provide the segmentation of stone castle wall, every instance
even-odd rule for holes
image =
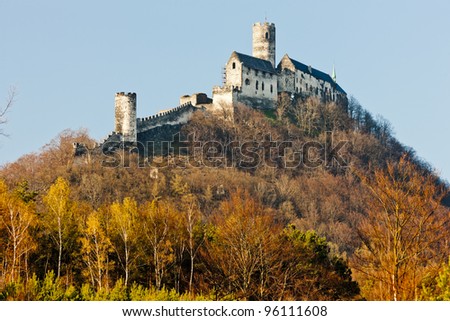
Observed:
[[[194,112],[200,108],[194,107],[190,102],[185,104],[174,108],[167,111],[161,112],[155,115],[143,118],[139,118],[136,120],[137,124],[137,132],[140,133],[153,129],[153,128],[165,125],[175,125],[184,124],[188,122]]]
[[[196,94],[189,95],[185,95],[180,97],[180,105],[188,104],[189,103],[193,105],[193,106],[204,105],[212,104],[212,99],[208,97],[206,93],[194,93]]]
[[[122,146],[136,146],[140,149],[149,142],[155,142],[155,149],[162,153],[162,148],[158,142],[165,141],[170,141],[174,135],[179,131],[181,127],[189,121],[195,111],[202,109],[193,106],[190,102],[169,110],[161,112],[155,115],[143,118],[134,118],[134,124],[127,123],[132,121],[128,118],[130,114],[129,112],[130,106],[134,113],[135,111],[136,94],[132,94],[116,93],[116,130],[110,133],[99,145],[100,149],[104,152],[111,152]],[[135,139],[131,140],[129,135],[125,137],[124,133],[128,133],[127,128],[134,128]],[[129,103],[128,97],[132,97],[134,104]],[[127,124],[124,128],[123,124],[124,120]]]
[[[259,109],[273,109],[277,107],[278,95],[281,91],[301,96],[316,96],[326,100],[346,102],[346,93],[329,77],[327,79],[322,72],[313,69],[291,59],[286,55],[275,70],[276,32],[274,23],[263,22],[253,24],[253,56],[233,52],[225,67],[225,76],[223,86],[214,86],[212,100],[204,92],[180,97],[180,106],[145,118],[136,118],[136,93],[116,93],[115,102],[115,130],[106,138],[102,144],[136,146],[143,142],[169,140],[173,134],[189,121],[196,110],[208,110],[224,118],[234,120],[234,108],[240,104]]]

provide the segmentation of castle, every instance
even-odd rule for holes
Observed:
[[[182,96],[178,107],[164,111],[152,116],[144,118],[136,118],[136,110],[137,102],[135,93],[116,93],[115,100],[115,130],[104,141],[102,145],[112,149],[114,145],[126,143],[131,144],[162,141],[170,141],[172,133],[176,132],[182,125],[187,123],[192,115],[197,110],[207,110],[222,117],[233,117],[235,107],[240,104],[257,109],[275,109],[280,93],[286,93],[292,96],[307,97],[312,96],[317,97],[323,101],[332,101],[346,104],[347,98],[345,91],[337,84],[334,69],[332,76],[292,59],[286,53],[276,67],[276,29],[273,23],[264,22],[253,24],[253,49],[252,56],[236,52],[232,53],[225,67],[224,81],[223,85],[214,87],[212,91],[212,99],[203,93]]]

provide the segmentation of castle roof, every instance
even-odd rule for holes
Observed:
[[[330,83],[334,85],[336,89],[344,94],[346,94],[346,92],[334,81],[330,75],[314,68],[313,68],[291,58],[287,55],[282,59],[286,58],[290,60],[290,62],[294,65],[295,69],[299,70],[316,78]],[[278,67],[279,67],[279,69],[282,62],[281,61]]]
[[[257,70],[274,74],[277,72],[270,61],[265,60],[251,56],[233,51],[232,56],[238,57],[238,60],[242,62],[244,66],[248,67],[249,68]]]

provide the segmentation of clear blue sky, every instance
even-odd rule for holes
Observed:
[[[92,138],[101,139],[114,129],[114,93],[120,91],[132,91],[138,93],[138,116],[143,117],[178,104],[179,96],[196,92],[211,93],[212,86],[220,85],[222,68],[233,50],[251,54],[251,27],[254,22],[268,20],[277,24],[277,62],[286,53],[295,59],[329,73],[335,63],[339,84],[375,115],[380,114],[391,122],[399,140],[417,151],[418,155],[430,163],[449,181],[450,175],[448,133],[450,114],[450,0],[407,1],[377,0],[369,1],[346,0],[298,1],[123,1],[0,0],[0,103],[5,100],[10,86],[15,86],[19,94],[5,129],[10,137],[0,137],[0,164],[16,160],[19,156],[38,150],[64,129],[87,128]]]

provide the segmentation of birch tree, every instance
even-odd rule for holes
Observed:
[[[192,294],[193,288],[194,271],[195,261],[200,248],[204,242],[204,229],[201,220],[201,215],[200,211],[198,207],[198,202],[195,196],[191,194],[183,196],[182,200],[183,224],[185,229],[187,233],[187,251],[189,255],[190,264],[189,285],[189,293]]]
[[[110,208],[112,219],[112,229],[116,237],[116,241],[112,244],[117,254],[118,259],[121,266],[124,271],[125,277],[124,283],[127,287],[130,275],[130,271],[136,259],[137,221],[138,210],[136,201],[133,199],[128,197],[123,200],[123,203],[117,202],[113,203]]]
[[[86,225],[83,231],[82,244],[82,249],[84,261],[87,267],[87,273],[93,287],[96,287],[99,292],[103,287],[108,285],[107,272],[110,264],[108,258],[109,253],[113,251],[111,242],[102,223],[102,219],[101,215],[98,211],[94,211],[89,216],[87,220]]]
[[[165,203],[161,203],[156,201],[152,201],[145,206],[142,219],[144,236],[151,254],[153,268],[154,270],[154,281],[157,289],[161,289],[168,270],[173,264],[175,261],[174,249],[179,238],[174,235],[177,227],[180,216],[175,207]]]
[[[63,178],[59,177],[56,181],[50,188],[48,192],[44,197],[43,201],[46,206],[46,212],[44,215],[42,222],[48,231],[57,248],[58,253],[57,266],[57,278],[61,277],[62,258],[65,247],[65,243],[72,235],[72,228],[74,225],[74,205],[70,198],[70,189],[68,181]]]
[[[5,232],[6,237],[5,240],[3,256],[4,275],[7,282],[13,282],[21,277],[21,272],[26,272],[28,254],[37,247],[30,234],[30,229],[36,225],[36,219],[34,209],[31,204],[27,204],[15,194],[8,191],[6,185],[0,181],[0,226]]]

